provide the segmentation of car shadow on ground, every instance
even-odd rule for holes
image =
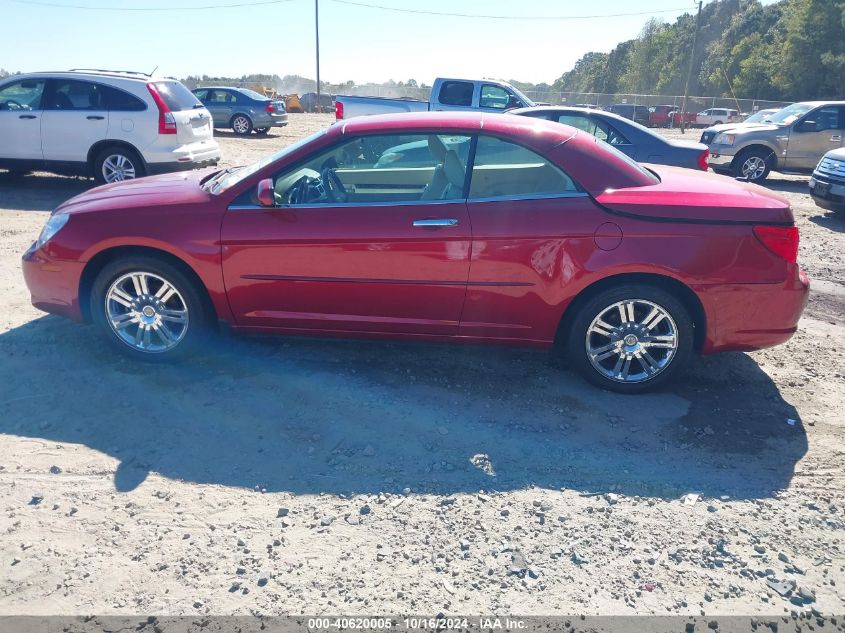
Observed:
[[[273,139],[277,136],[272,130],[264,134],[259,134],[252,132],[247,135],[240,135],[231,130],[215,128],[214,133],[215,138],[241,139],[246,140],[256,140],[254,141]]]
[[[772,174],[761,184],[765,187],[774,191],[792,193],[803,193],[809,195],[809,177],[806,179],[798,180],[780,177],[776,174]]]
[[[839,212],[825,211],[822,209],[818,209],[822,214],[810,217],[809,220],[814,223],[829,230],[837,232],[845,232],[845,212]]]
[[[640,396],[623,396],[595,389],[567,370],[553,368],[545,353],[507,348],[217,335],[202,354],[177,364],[147,364],[124,359],[98,337],[93,327],[44,316],[0,336],[0,433],[84,445],[118,460],[113,482],[118,491],[134,490],[152,472],[184,481],[305,494],[340,494],[412,491],[439,494],[538,487],[671,498],[692,491],[715,497],[768,498],[789,484],[796,463],[807,451],[806,435],[795,408],[785,402],[768,376],[745,354],[727,354],[699,362],[678,389]]]
[[[68,199],[96,186],[95,180],[88,178],[38,174],[19,176],[0,171],[0,207],[10,209],[16,209],[28,211],[51,211]]]

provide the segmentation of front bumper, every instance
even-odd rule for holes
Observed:
[[[774,346],[785,342],[796,332],[798,323],[808,300],[810,284],[808,276],[796,265],[790,265],[790,274],[786,282],[774,284],[727,284],[694,288],[702,303],[707,321],[707,330],[702,352],[706,354],[725,351],[751,351]]]
[[[814,172],[809,182],[809,187],[810,193],[816,205],[822,208],[833,211],[845,211],[845,183],[839,181],[818,173]],[[827,189],[823,194],[819,190],[819,184],[827,185]]]
[[[43,249],[36,249],[34,243],[22,257],[22,269],[26,285],[30,292],[32,305],[42,311],[61,316],[77,321],[84,321],[79,295],[80,283],[85,264],[81,262],[61,260],[50,257]]]
[[[737,153],[736,148],[733,146],[710,144],[709,149],[710,151],[708,159],[708,164],[713,168],[719,170],[724,170],[730,167],[731,164]]]

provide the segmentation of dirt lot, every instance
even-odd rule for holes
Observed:
[[[147,367],[118,358],[87,328],[33,310],[20,273],[19,257],[37,235],[49,210],[90,183],[40,174],[16,180],[0,175],[0,473],[0,614],[188,614],[313,613],[730,614],[844,613],[845,607],[845,386],[842,352],[845,335],[845,221],[815,207],[806,192],[806,179],[774,175],[768,185],[791,199],[802,235],[800,259],[814,281],[811,299],[797,335],[786,346],[751,354],[727,354],[698,361],[687,380],[664,393],[629,398],[598,391],[538,353],[520,350],[298,339],[239,339],[226,337],[189,364]],[[228,165],[249,161],[329,123],[331,116],[292,115],[291,126],[266,138],[219,135]],[[766,579],[794,581],[793,602],[777,593]]]

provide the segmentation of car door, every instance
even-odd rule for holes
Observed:
[[[45,84],[45,79],[24,79],[4,84],[0,89],[0,159],[23,160],[33,160],[40,161],[43,157],[41,146],[41,133],[42,101]]]
[[[845,107],[837,105],[820,106],[809,112],[793,125],[789,135],[785,165],[787,170],[809,171],[813,169],[826,152],[842,146],[843,133],[845,133]]]
[[[208,100],[205,104],[212,116],[215,127],[228,127],[233,114],[234,99],[228,90],[216,89],[208,91]]]
[[[92,82],[72,79],[49,79],[46,86],[41,127],[43,158],[47,161],[86,163],[89,157],[89,151],[93,145],[107,137],[109,116],[104,87]]]
[[[473,108],[475,88],[475,84],[470,81],[464,81],[448,80],[442,82],[435,102],[433,94],[430,108],[434,110],[469,110]]]
[[[467,294],[459,331],[460,336],[530,341],[548,341],[553,338],[562,312],[563,290],[577,269],[573,263],[595,251],[596,208],[589,197],[563,171],[539,154],[503,139],[482,135],[478,139],[471,172],[468,207],[473,229],[473,240]]]
[[[347,139],[305,161],[282,167],[271,176],[274,201],[270,208],[258,204],[253,185],[230,204],[222,225],[223,271],[229,301],[239,326],[311,331],[318,330],[435,335],[456,335],[466,290],[471,232],[464,191],[464,168],[455,147],[468,145],[468,136],[419,135],[381,136]],[[391,148],[411,142],[433,149],[427,164],[395,167],[381,159]]]

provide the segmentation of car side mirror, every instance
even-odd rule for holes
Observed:
[[[269,208],[275,206],[275,200],[273,180],[269,178],[263,179],[257,184],[256,195],[257,200],[260,206]]]
[[[816,121],[812,120],[803,120],[796,125],[796,131],[803,132],[812,132],[817,131],[817,125]]]

